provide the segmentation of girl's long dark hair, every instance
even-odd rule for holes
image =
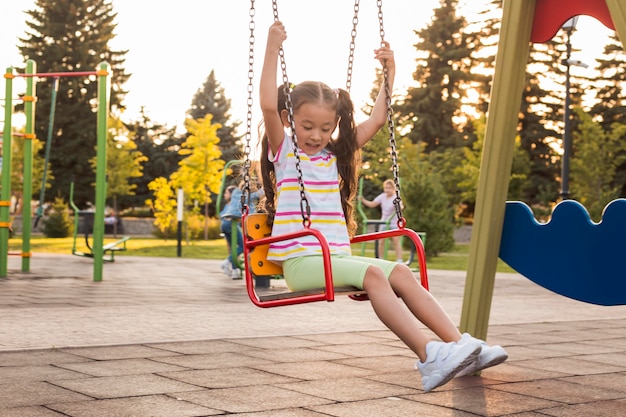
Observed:
[[[357,191],[358,181],[357,174],[360,161],[360,153],[356,138],[356,125],[354,119],[354,109],[349,93],[341,89],[334,90],[320,82],[307,81],[297,85],[291,90],[291,98],[294,114],[304,103],[319,103],[336,112],[338,120],[338,133],[336,139],[331,140],[328,146],[329,150],[336,155],[339,178],[341,201],[350,237],[356,233],[357,225],[354,215],[354,208],[353,201]],[[268,160],[269,145],[267,136],[265,133],[262,138],[261,161],[261,166],[265,196],[264,209],[269,215],[269,221],[272,222],[275,214],[276,180],[274,164]],[[278,93],[278,110],[279,114],[286,109],[286,97],[285,86],[280,86]]]

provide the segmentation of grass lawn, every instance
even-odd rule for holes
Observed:
[[[168,240],[146,237],[133,237],[126,242],[128,250],[116,252],[116,257],[125,255],[136,256],[165,257],[177,257],[177,241],[173,239]],[[227,257],[227,248],[224,239],[215,239],[217,240],[182,242],[182,258],[222,260]],[[469,244],[456,244],[453,250],[448,253],[441,253],[436,257],[428,257],[427,262],[428,269],[455,270],[466,270],[468,263]],[[73,238],[48,238],[36,236],[31,238],[31,252],[71,254],[74,242]],[[22,239],[18,236],[9,240],[9,249],[12,253],[21,251]],[[79,237],[76,242],[76,250],[80,252],[89,252],[83,237]],[[514,272],[510,267],[498,259],[497,272]],[[365,256],[373,256],[373,244],[367,244]],[[361,254],[361,243],[353,246],[353,254]],[[105,245],[118,240],[106,237],[104,243]],[[413,266],[417,265],[414,260]]]

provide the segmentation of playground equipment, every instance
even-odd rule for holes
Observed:
[[[474,227],[470,244],[470,254],[460,328],[481,339],[486,339],[498,254],[510,252],[507,248],[510,241],[518,239],[518,234],[522,227],[510,229],[504,233],[505,215],[511,219],[505,203],[513,155],[514,143],[530,42],[545,42],[554,36],[564,22],[577,15],[588,15],[596,18],[609,28],[616,29],[622,41],[626,40],[626,3],[622,0],[572,0],[565,2],[558,0],[535,0],[521,1],[505,0],[495,65],[496,70],[493,78],[492,97],[489,107],[477,194]],[[558,206],[553,220],[557,225],[562,221],[578,220],[569,226],[575,230],[586,229],[594,230],[605,239],[605,226],[585,224],[580,214],[560,214],[563,210],[567,212],[576,211],[575,203],[567,201]],[[589,256],[595,256],[591,250],[591,242],[585,242],[579,234],[573,242]],[[525,254],[525,263],[535,262],[528,247],[539,243],[527,241],[527,246],[518,246],[515,250]],[[574,288],[575,284],[566,275],[570,269],[564,268],[558,272],[563,283],[558,286]],[[612,282],[599,284],[611,288],[623,288],[616,281],[624,278],[623,266]],[[605,212],[609,225],[615,217],[612,213],[616,208],[611,205]],[[562,266],[569,263],[578,263],[582,259],[557,257],[562,260]],[[510,216],[525,216],[513,213],[524,210],[511,205]],[[552,233],[556,229],[554,225],[545,229]],[[551,246],[550,252],[560,249]],[[545,227],[531,224],[532,228]],[[596,279],[595,275],[584,278]],[[512,220],[506,225],[514,224]]]
[[[73,255],[94,258],[94,252],[93,247],[89,241],[89,234],[94,228],[94,211],[80,211],[73,201],[74,189],[74,182],[70,183],[70,192],[69,203],[74,212],[74,226],[72,252]],[[127,251],[126,243],[131,237],[125,236],[120,239],[110,243],[103,245],[103,262],[114,262],[114,256],[116,251]],[[77,251],[77,238],[78,234],[81,229],[84,235],[85,245],[89,252]]]
[[[32,139],[35,138],[34,130],[36,78],[45,77],[57,78],[61,77],[96,76],[98,81],[97,145],[96,188],[93,239],[94,268],[93,273],[93,281],[102,281],[104,250],[103,240],[104,232],[104,214],[106,194],[106,141],[110,86],[110,68],[108,63],[100,63],[98,71],[45,73],[37,73],[35,62],[29,59],[26,64],[25,74],[14,74],[13,68],[7,68],[5,73],[6,89],[3,141],[3,155],[2,188],[0,194],[0,277],[6,277],[8,266],[9,209],[11,193],[10,178],[11,174],[12,138],[17,136],[12,130],[13,94],[12,82],[15,77],[26,78],[26,94],[23,98],[25,103],[26,129],[24,136],[24,184],[23,201],[28,202],[32,201],[32,170],[33,150]],[[30,270],[30,246],[32,215],[30,204],[24,204],[22,212],[23,223],[22,238],[22,271],[26,272]]]
[[[273,307],[320,301],[334,301],[335,294],[345,294],[356,300],[368,299],[367,294],[362,290],[354,288],[335,288],[333,282],[330,252],[327,240],[321,232],[311,226],[310,209],[299,164],[299,159],[291,99],[291,87],[288,81],[283,50],[279,53],[291,129],[297,163],[298,177],[301,199],[300,203],[303,227],[300,231],[275,236],[271,236],[271,228],[267,223],[267,214],[249,214],[250,174],[251,133],[254,50],[254,0],[251,0],[250,13],[250,35],[248,83],[248,110],[244,167],[244,187],[242,199],[242,218],[244,241],[244,254],[247,290],[251,301],[259,307]],[[266,259],[269,244],[288,240],[305,236],[311,236],[317,240],[321,248],[324,267],[325,287],[308,291],[290,292],[281,294],[261,295],[256,293],[252,280],[253,276],[258,274],[273,275],[282,275],[282,268]],[[423,245],[417,233],[405,227],[406,223],[401,211],[400,187],[391,103],[391,96],[386,67],[383,65],[384,87],[386,94],[387,116],[393,173],[396,187],[396,198],[394,202],[398,216],[398,225],[397,229],[356,236],[351,240],[352,244],[400,236],[405,236],[411,239],[417,249],[420,268],[420,277],[422,285],[428,290],[428,283]],[[359,1],[355,1],[351,47],[351,58],[353,54]],[[378,0],[378,13],[380,28],[381,44],[385,43],[382,13],[382,1]],[[352,59],[349,59],[347,87],[349,87],[352,71]],[[274,21],[278,20],[277,0],[273,0]]]

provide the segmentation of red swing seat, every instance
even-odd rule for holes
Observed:
[[[267,222],[267,214],[263,213],[249,214],[242,217],[244,244],[245,278],[248,295],[253,303],[259,307],[265,308],[321,301],[334,301],[336,295],[346,295],[357,301],[364,301],[369,299],[365,290],[350,286],[334,286],[333,281],[330,252],[327,240],[321,232],[314,228],[304,227],[300,231],[271,237],[271,229]],[[320,242],[324,264],[325,286],[301,291],[264,294],[258,294],[254,287],[254,276],[266,275],[282,275],[282,267],[266,259],[270,243],[283,241],[308,235],[313,236]],[[405,236],[411,239],[416,248],[418,256],[420,279],[421,285],[428,290],[428,281],[426,267],[424,247],[418,234],[411,229],[407,229],[402,226],[396,229],[370,233],[356,236],[352,239],[350,243],[359,243],[398,236]]]

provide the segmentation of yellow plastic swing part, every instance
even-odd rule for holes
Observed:
[[[250,251],[249,258],[249,265],[254,275],[260,276],[283,275],[282,267],[273,262],[267,260],[267,256],[269,249],[269,244],[254,247]],[[245,232],[250,240],[256,240],[267,237],[271,235],[271,228],[267,223],[268,213],[255,213],[250,215],[246,219]]]

